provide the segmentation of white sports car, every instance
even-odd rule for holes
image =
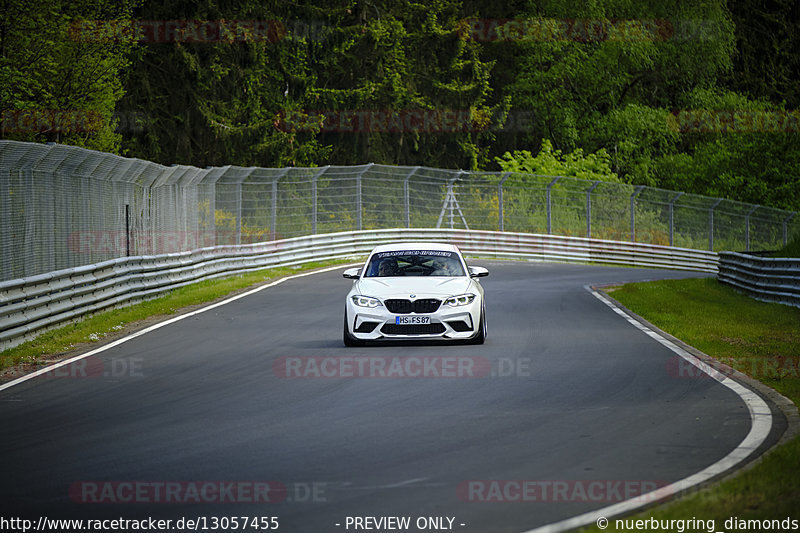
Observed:
[[[455,245],[419,242],[378,246],[372,251],[364,267],[345,270],[343,277],[355,280],[346,298],[343,333],[344,344],[348,346],[362,345],[365,341],[384,339],[424,339],[439,338],[469,341],[476,344],[483,344],[487,334],[484,298],[484,291],[477,278],[487,276],[488,270],[481,267],[468,267],[459,249]]]

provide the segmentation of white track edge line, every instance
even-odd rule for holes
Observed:
[[[13,380],[0,386],[0,391],[2,391],[66,365],[97,354],[160,328],[232,302],[239,299],[278,285],[286,281],[307,276],[362,264],[361,262],[351,264],[338,265],[308,272],[291,275],[223,300],[198,309],[158,323],[114,341],[90,351],[59,362]]]
[[[704,362],[638,321],[586,284],[585,289],[633,325],[738,395],[747,406],[751,420],[751,428],[746,437],[726,456],[701,471],[656,490],[616,504],[592,511],[567,519],[528,530],[523,533],[557,533],[593,524],[600,517],[609,518],[629,513],[643,507],[668,498],[707,481],[735,467],[752,454],[766,439],[772,427],[772,414],[768,405],[759,395],[730,378],[715,371]]]

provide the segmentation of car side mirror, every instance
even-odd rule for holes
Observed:
[[[474,278],[485,277],[489,275],[489,271],[486,268],[477,266],[469,266],[470,277]]]
[[[360,276],[361,268],[352,268],[345,270],[343,273],[343,277],[348,279],[352,279],[356,280],[360,278]]]

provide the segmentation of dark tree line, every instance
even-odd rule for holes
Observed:
[[[315,1],[57,0],[33,3],[4,0],[0,1],[0,138],[72,143],[169,164],[267,166],[379,163],[494,170],[518,157],[530,162],[540,149],[602,155],[622,181],[795,209],[800,208],[800,37],[800,2],[789,0],[754,1],[602,0],[585,5],[553,0],[482,2],[467,0],[331,0]]]

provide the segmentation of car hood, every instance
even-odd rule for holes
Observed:
[[[412,293],[416,298],[427,297],[444,297],[462,294],[468,291],[473,281],[468,277],[414,277],[402,277],[370,278],[358,280],[356,290],[363,295],[384,298],[388,297],[409,298]]]

